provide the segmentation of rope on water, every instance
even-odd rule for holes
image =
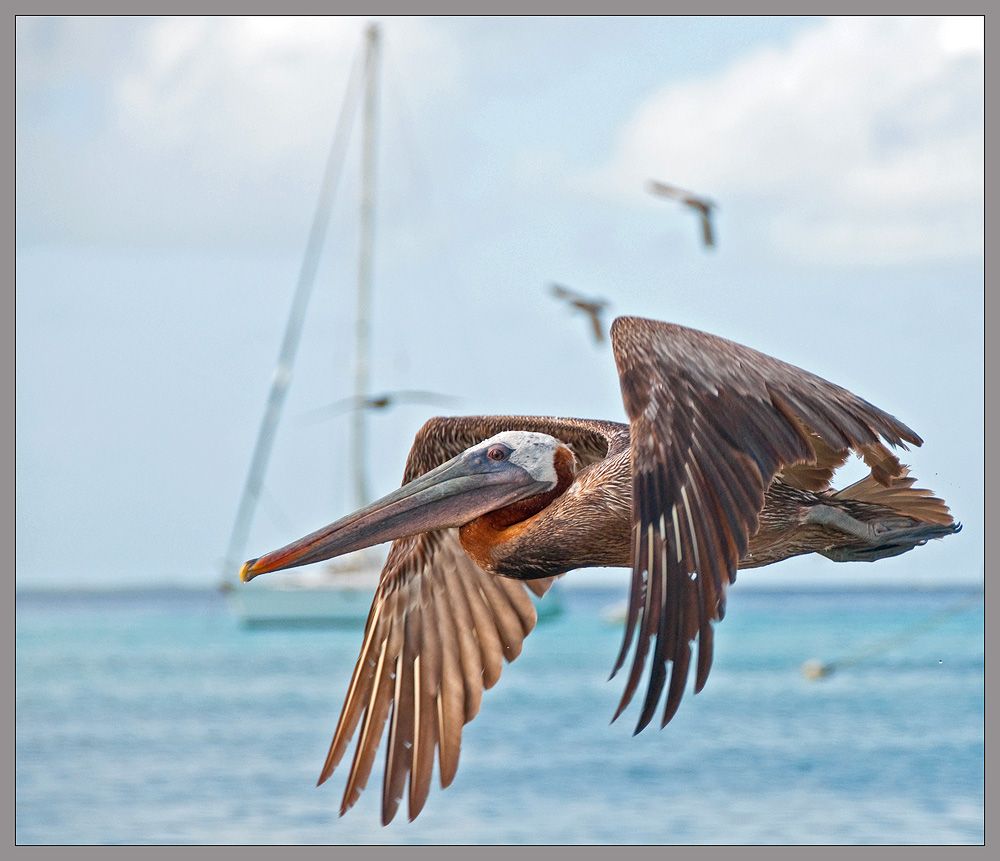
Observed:
[[[899,632],[876,642],[864,649],[836,660],[824,663],[814,658],[803,663],[801,670],[806,679],[817,680],[829,676],[837,670],[857,665],[867,659],[880,655],[916,638],[922,634],[938,626],[952,617],[963,612],[973,605],[983,603],[983,592],[977,592],[972,595],[943,609],[922,621]]]

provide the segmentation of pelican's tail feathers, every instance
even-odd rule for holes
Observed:
[[[871,475],[835,493],[833,498],[846,503],[862,503],[887,509],[921,523],[950,527],[955,523],[947,505],[930,490],[913,486],[917,479],[910,475],[907,467],[903,466],[900,475],[891,479],[888,485],[882,484]],[[852,514],[863,520],[869,519],[849,505]]]

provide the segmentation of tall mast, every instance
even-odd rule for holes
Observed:
[[[363,122],[362,181],[360,211],[360,240],[355,341],[355,382],[354,393],[358,407],[352,412],[351,446],[354,484],[355,508],[361,508],[370,501],[367,479],[367,410],[364,406],[364,399],[368,396],[370,340],[369,314],[371,309],[371,296],[373,259],[376,150],[376,116],[378,89],[378,66],[380,37],[378,25],[371,23],[366,30],[365,90]]]
[[[329,220],[333,200],[342,170],[351,124],[357,104],[357,63],[352,68],[327,160],[286,327],[265,408],[223,564],[225,575],[233,576],[242,557],[257,504],[263,488],[263,481],[290,382],[307,309]]]

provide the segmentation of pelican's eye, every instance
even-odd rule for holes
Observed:
[[[487,457],[492,460],[497,461],[504,461],[509,455],[509,450],[503,446],[497,445],[492,445],[487,452]]]

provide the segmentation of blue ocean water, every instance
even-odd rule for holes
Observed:
[[[606,681],[622,631],[602,618],[603,609],[622,598],[622,590],[564,590],[566,613],[539,626],[465,731],[458,777],[445,792],[436,785],[420,818],[408,824],[404,810],[387,829],[379,826],[380,761],[361,800],[344,818],[337,818],[343,774],[317,789],[315,783],[360,644],[360,630],[245,630],[215,592],[18,593],[16,616],[16,841],[20,843],[982,843],[984,839],[983,607],[973,594],[959,591],[860,590],[797,592],[737,588],[716,634],[716,657],[708,684],[697,697],[689,693],[670,726],[631,737],[638,705],[609,727],[623,680]],[[828,661],[855,654],[897,635],[905,641],[813,682],[800,673],[805,659]],[[915,636],[920,623],[952,606],[961,609]]]

